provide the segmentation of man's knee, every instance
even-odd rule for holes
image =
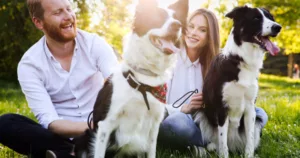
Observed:
[[[0,116],[0,128],[1,130],[3,126],[9,125],[11,121],[13,121],[16,116],[16,114],[8,113],[9,114],[4,114]]]

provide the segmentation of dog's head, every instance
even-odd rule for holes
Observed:
[[[188,9],[187,5],[188,1],[186,0],[179,0],[165,9],[159,7],[156,0],[140,0],[137,6],[135,15],[135,19],[133,25],[133,32],[137,34],[140,37],[144,37],[148,38],[152,45],[154,46],[162,52],[168,55],[172,54],[178,51],[178,49],[175,45],[180,36],[182,25],[184,25],[186,21]]]
[[[268,51],[271,55],[275,55],[279,52],[279,48],[273,43],[269,40],[269,37],[276,37],[279,32],[280,32],[281,28],[281,26],[276,22],[271,14],[268,10],[261,8],[252,8],[245,6],[241,7],[238,7],[234,9],[225,16],[233,19],[234,23],[233,26],[234,26],[233,30],[233,34],[235,43],[239,46],[244,42],[248,42],[256,44],[260,46],[263,50]]]
[[[169,68],[172,62],[172,59],[176,59],[174,54],[180,50],[177,44],[180,38],[183,26],[185,25],[188,11],[188,0],[178,0],[173,4],[166,8],[160,8],[156,0],[140,0],[136,7],[135,17],[133,23],[133,27],[132,32],[125,41],[123,59],[127,62],[140,68],[147,69],[157,74],[162,74],[168,68]]]

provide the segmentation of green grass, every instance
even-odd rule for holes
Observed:
[[[266,126],[263,130],[263,134],[260,146],[255,153],[256,157],[265,158],[289,158],[300,157],[300,84],[300,80],[296,81],[288,78],[262,74],[259,79],[260,91],[257,100],[257,106],[262,107],[268,114],[269,120]],[[22,114],[31,117],[29,118],[34,118],[33,114],[30,111],[27,106],[26,101],[18,85],[13,84],[6,82],[0,81],[0,115],[6,113],[10,112]],[[158,158],[177,158],[192,157],[187,153],[183,153],[176,151],[158,149]],[[9,149],[0,145],[0,158],[9,157],[23,157]],[[243,157],[242,155],[236,154],[231,154],[231,157]],[[216,153],[210,153],[208,157],[216,157]]]

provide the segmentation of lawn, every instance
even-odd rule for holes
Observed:
[[[261,107],[266,110],[269,117],[269,120],[266,126],[263,130],[263,135],[261,141],[261,145],[255,153],[256,157],[265,158],[280,158],[285,157],[291,158],[296,157],[300,157],[300,85],[300,81],[293,80],[288,78],[262,74],[259,79],[260,91],[257,100],[257,106]],[[0,115],[9,112],[18,113],[34,118],[33,114],[30,111],[27,106],[26,101],[18,85],[12,83],[0,81]],[[159,149],[157,158],[167,158],[171,157],[176,158],[191,157],[189,154],[176,151],[171,151]],[[5,157],[24,157],[0,145],[0,158]],[[241,155],[235,154],[231,154],[231,157],[242,157]],[[216,153],[212,153],[207,157],[216,157]]]

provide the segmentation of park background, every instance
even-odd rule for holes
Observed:
[[[198,8],[207,8],[213,11],[217,15],[219,22],[222,47],[224,46],[231,27],[232,27],[232,21],[224,16],[228,12],[235,7],[244,5],[267,8],[274,16],[277,22],[281,24],[283,28],[278,37],[271,40],[276,42],[281,49],[280,55],[274,56],[266,55],[262,74],[259,79],[260,91],[257,100],[257,106],[263,107],[269,115],[269,121],[266,127],[263,131],[261,145],[256,152],[256,156],[261,157],[300,157],[300,81],[296,79],[291,79],[292,73],[292,66],[296,63],[300,64],[300,0],[194,0],[190,0],[190,13]],[[34,119],[34,115],[30,111],[27,105],[25,98],[20,89],[17,79],[17,65],[25,51],[42,37],[42,32],[35,28],[30,18],[27,8],[25,0],[0,0],[0,115],[10,112],[22,114]],[[105,38],[115,49],[120,59],[122,51],[122,39],[130,30],[134,12],[135,5],[138,0],[71,0],[78,20],[78,28],[91,32],[96,33]],[[175,151],[167,151],[159,149],[158,157],[190,157],[188,153],[183,153]],[[5,157],[24,157],[12,151],[0,144],[0,158]],[[158,0],[163,7],[176,0]],[[232,154],[233,157],[240,157],[240,154]],[[215,157],[215,153],[211,153],[210,157]]]

